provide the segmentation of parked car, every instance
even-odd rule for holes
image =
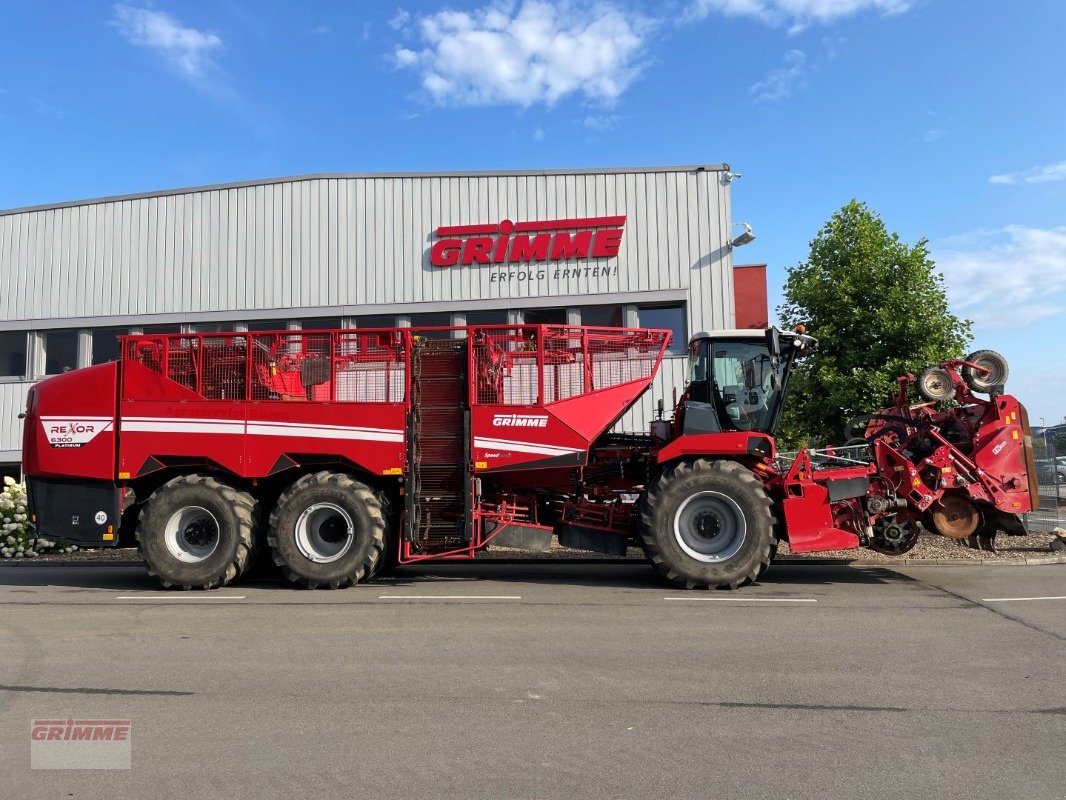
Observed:
[[[1036,460],[1037,475],[1039,483],[1044,484],[1066,484],[1066,456],[1060,456],[1053,459],[1040,459]]]

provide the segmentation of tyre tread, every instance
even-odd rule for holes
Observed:
[[[235,511],[238,521],[238,533],[240,540],[234,557],[216,577],[204,583],[177,582],[164,579],[149,563],[148,574],[157,578],[164,588],[180,588],[187,591],[196,588],[208,590],[228,585],[238,579],[246,571],[259,538],[257,534],[261,529],[262,518],[261,507],[253,496],[219,480],[213,475],[202,473],[190,473],[173,478],[153,492],[151,498],[158,498],[161,492],[172,492],[184,486],[189,486],[208,489],[220,495]],[[144,545],[145,539],[150,535],[145,526],[146,510],[141,513],[135,532],[135,537],[142,555],[146,553]]]
[[[706,472],[722,472],[731,474],[750,487],[759,507],[757,513],[765,517],[771,531],[777,531],[777,521],[773,512],[773,504],[763,485],[748,468],[735,461],[698,458],[689,461],[679,461],[662,471],[643,494],[639,502],[639,521],[638,530],[641,544],[646,556],[657,572],[674,585],[688,590],[713,588],[734,590],[750,584],[760,577],[769,567],[776,551],[777,537],[772,537],[773,541],[763,542],[754,567],[746,574],[736,579],[714,584],[689,578],[670,565],[658,550],[653,529],[662,494],[670,484],[695,473]]]
[[[304,474],[289,486],[279,497],[271,512],[267,530],[267,543],[270,547],[272,559],[288,580],[309,589],[323,588],[336,589],[345,588],[372,576],[381,561],[386,537],[386,518],[384,504],[381,497],[368,486],[347,473],[327,471]],[[339,579],[323,582],[299,574],[278,554],[278,538],[276,532],[281,508],[295,495],[314,485],[338,489],[364,505],[373,524],[370,545],[355,571]]]

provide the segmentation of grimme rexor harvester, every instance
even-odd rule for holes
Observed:
[[[619,555],[635,543],[666,578],[684,587],[737,587],[756,579],[769,565],[781,540],[798,553],[863,546],[900,554],[913,547],[922,519],[948,536],[984,538],[1020,529],[1015,515],[1037,504],[1026,411],[1000,387],[1006,367],[991,356],[946,363],[916,382],[939,402],[954,390],[957,405],[909,404],[910,375],[902,378],[895,406],[866,421],[860,446],[850,451],[804,451],[790,464],[779,463],[773,438],[793,364],[817,345],[809,335],[772,330],[701,333],[690,341],[690,383],[670,418],[651,420],[648,433],[613,433],[609,430],[649,387],[662,360],[670,333],[658,330],[528,325],[457,328],[123,336],[121,360],[49,378],[31,390],[25,421],[24,469],[38,533],[96,547],[137,541],[152,572],[167,586],[212,588],[237,579],[263,546],[290,579],[308,587],[341,587],[372,577],[384,567],[427,560],[471,558],[486,545],[545,551],[552,544]]]

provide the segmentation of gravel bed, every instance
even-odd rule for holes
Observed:
[[[938,535],[923,533],[917,545],[904,556],[909,559],[926,558],[965,560],[997,558],[1014,559],[1051,554],[1051,544],[1057,537],[1054,533],[1032,532],[1020,537],[1001,535],[996,538],[996,552],[979,551],[964,546],[958,542]],[[67,554],[39,555],[31,559],[3,559],[0,564],[44,562],[99,562],[144,561],[136,548],[109,548],[93,550],[80,550]],[[551,550],[545,553],[535,553],[509,548],[490,548],[477,552],[476,559],[489,560],[525,558],[553,558],[581,560],[606,558],[601,553],[564,548],[554,541]],[[900,557],[881,554],[867,548],[831,551],[805,554],[791,554],[787,543],[781,543],[777,557],[825,559],[884,561],[889,564]],[[625,555],[626,559],[644,559],[643,552],[638,548],[630,547]]]
[[[924,558],[928,559],[977,560],[993,558],[1015,559],[1051,554],[1051,541],[1057,538],[1053,533],[1032,532],[1025,536],[998,535],[995,540],[996,552],[979,551],[968,547],[957,541],[935,534],[923,533],[919,538],[918,544],[903,556],[909,559]],[[819,552],[807,554],[791,554],[787,543],[782,543],[777,556],[789,556],[793,558],[835,558],[849,560],[857,559],[889,563],[901,557],[882,554],[868,548]]]

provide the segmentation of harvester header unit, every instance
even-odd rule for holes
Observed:
[[[1001,390],[1007,366],[989,350],[901,379],[892,407],[851,423],[857,439],[850,447],[801,452],[787,463],[779,458],[774,439],[792,368],[818,344],[801,331],[721,331],[697,334],[689,344],[689,385],[668,418],[661,407],[645,433],[616,433],[611,429],[652,385],[669,343],[669,331],[549,325],[485,326],[122,336],[121,359],[49,378],[32,388],[25,417],[23,466],[38,534],[98,548],[137,541],[152,573],[166,586],[212,588],[231,582],[266,548],[288,578],[306,587],[343,587],[372,577],[386,567],[432,559],[469,559],[486,546],[541,551],[560,546],[620,555],[637,545],[666,579],[684,587],[738,587],[761,576],[783,540],[797,553],[863,547],[901,554],[914,546],[921,523],[948,536],[989,545],[997,531],[1021,532],[1018,516],[1038,502],[1025,408]],[[912,405],[909,395],[915,384],[927,401]]]

